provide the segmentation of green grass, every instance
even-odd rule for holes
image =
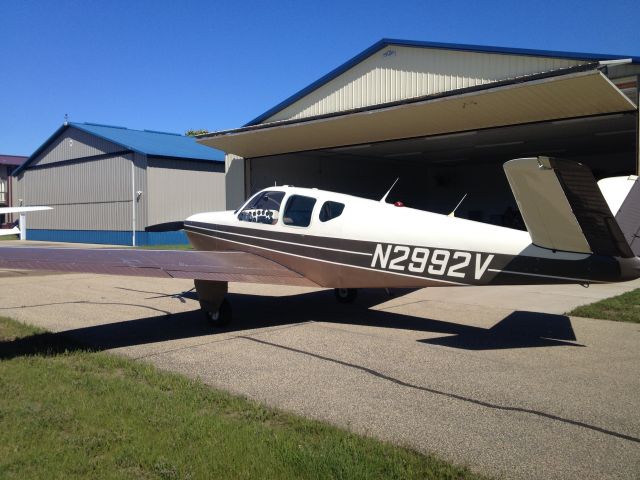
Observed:
[[[566,315],[625,322],[640,323],[640,288],[618,296],[606,299],[588,305],[577,307]]]
[[[56,478],[139,478],[143,479],[256,478],[317,478],[476,479],[482,477],[433,457],[344,431],[326,424],[297,417],[208,387],[197,381],[161,371],[148,364],[105,353],[91,352],[61,337],[0,317],[0,479]]]
[[[173,250],[191,250],[194,248],[189,244],[169,244],[165,245],[146,245],[142,246],[132,247],[130,248],[149,249]]]
[[[0,241],[11,240],[18,240],[20,236],[16,235],[3,235],[1,236],[0,237]]]

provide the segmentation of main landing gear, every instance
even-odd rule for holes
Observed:
[[[196,291],[198,295],[201,310],[211,325],[215,327],[222,327],[228,325],[232,319],[232,311],[230,303],[225,297],[228,290],[228,282],[199,280],[194,281]]]
[[[210,324],[215,327],[223,327],[229,324],[232,319],[232,311],[230,303],[225,297],[228,291],[228,282],[219,281],[195,280],[194,283],[196,291],[198,295],[201,310]],[[336,298],[339,303],[346,304],[352,303],[357,299],[358,290],[351,288],[338,288],[333,290]]]

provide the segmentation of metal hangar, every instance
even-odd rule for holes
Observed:
[[[29,214],[27,222],[27,239],[133,245],[187,243],[184,232],[149,232],[148,226],[175,221],[180,221],[194,213],[225,209],[224,153],[220,151],[198,144],[194,138],[177,134],[88,123],[65,123],[28,158],[13,174],[16,179],[12,193],[14,205],[51,205],[54,210]]]
[[[501,168],[503,163],[511,158],[544,155],[573,159],[590,165],[597,177],[638,173],[638,80],[640,59],[626,56],[534,50],[384,39],[240,128],[203,135],[198,141],[226,152],[227,207],[236,207],[250,194],[273,183],[315,187],[379,199],[397,177],[401,178],[390,199],[403,201],[407,205],[447,214],[465,193],[469,195],[458,211],[459,216],[508,226],[516,206]]]

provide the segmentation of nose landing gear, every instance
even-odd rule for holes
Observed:
[[[199,299],[201,310],[210,324],[215,327],[222,327],[228,325],[232,319],[232,311],[230,303],[225,297],[228,290],[228,282],[201,280],[196,279],[194,283]]]

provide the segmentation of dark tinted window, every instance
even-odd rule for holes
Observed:
[[[256,195],[243,209],[238,216],[238,220],[259,223],[274,225],[278,220],[280,207],[285,192],[275,191],[267,191]]]
[[[316,202],[315,198],[297,195],[293,195],[288,200],[284,211],[283,222],[287,225],[306,227],[310,225],[313,208]]]
[[[326,201],[322,206],[320,212],[320,221],[325,222],[335,218],[341,215],[344,209],[345,205],[341,203],[330,201]]]

